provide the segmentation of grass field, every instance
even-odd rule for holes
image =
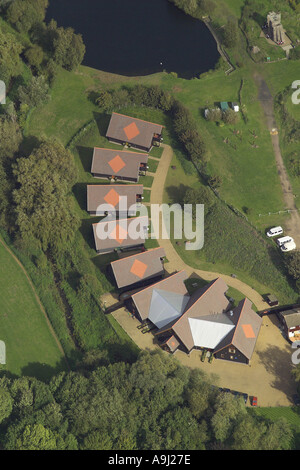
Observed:
[[[43,379],[48,379],[54,374],[66,369],[66,364],[55,340],[48,326],[42,311],[36,299],[33,291],[23,271],[8,251],[0,243],[0,256],[2,268],[0,274],[0,339],[6,343],[7,366],[0,366],[0,371],[5,370],[17,376],[22,375],[34,376]]]

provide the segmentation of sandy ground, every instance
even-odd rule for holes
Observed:
[[[292,395],[296,393],[296,385],[291,375],[293,365],[291,361],[292,348],[281,333],[277,319],[274,314],[269,317],[264,317],[262,326],[250,365],[245,365],[214,359],[212,363],[200,361],[201,352],[195,350],[188,355],[178,350],[174,356],[184,365],[191,368],[200,368],[212,377],[212,382],[221,387],[227,388],[258,397],[258,406],[288,406],[292,404]],[[136,318],[132,318],[130,314],[122,308],[112,314],[118,322],[131,338],[141,349],[152,350],[159,348],[151,332],[143,334],[137,327],[141,324]]]

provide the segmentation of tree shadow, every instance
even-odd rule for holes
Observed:
[[[111,117],[111,114],[102,113],[98,113],[94,112],[93,114],[94,116],[95,121],[96,121],[99,133],[101,137],[106,137],[106,133],[108,128]]]
[[[190,189],[189,187],[183,184],[178,185],[180,186],[170,186],[166,187],[166,190],[169,197],[172,203],[184,204],[183,203],[184,197],[186,193],[187,190]]]
[[[75,197],[81,209],[85,211],[87,210],[87,183],[76,183],[73,188],[72,190]]]
[[[31,135],[29,136],[24,136],[19,148],[19,155],[27,157],[31,154],[34,149],[40,147],[41,143],[41,141],[38,137]]]
[[[91,217],[90,219],[86,219],[82,220],[82,223],[79,230],[83,237],[85,241],[91,249],[95,250],[95,244],[92,226],[95,223],[99,221],[99,217]]]
[[[294,381],[291,373],[292,369],[291,354],[291,349],[287,344],[284,348],[273,345],[269,345],[268,348],[262,351],[257,351],[260,363],[264,365],[265,370],[272,375],[273,379],[271,383],[272,388],[282,391],[290,400],[292,400],[292,396],[296,389],[296,383],[293,391],[291,385]]]
[[[93,148],[90,147],[76,146],[76,149],[77,151],[83,167],[84,171],[90,173],[91,171],[92,162],[93,156]]]
[[[45,363],[33,362],[29,363],[21,369],[21,376],[34,377],[38,379],[45,382],[49,382],[52,377],[60,373],[60,372],[67,371],[68,369],[66,362],[63,357],[54,367],[49,365]]]

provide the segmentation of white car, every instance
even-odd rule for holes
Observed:
[[[277,226],[279,227],[274,227],[267,231],[267,235],[268,237],[272,237],[277,236],[283,234],[283,230],[281,226]]]
[[[280,247],[285,244],[289,243],[290,242],[294,242],[293,238],[289,236],[285,236],[285,237],[278,238],[276,241],[277,245]]]
[[[296,249],[296,245],[294,241],[291,241],[286,243],[281,246],[281,251],[286,252],[291,251],[295,249]]]

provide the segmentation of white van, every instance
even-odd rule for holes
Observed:
[[[276,241],[276,242],[280,248],[283,244],[285,244],[291,242],[293,242],[294,241],[292,237],[288,236],[283,237],[279,238]]]
[[[294,241],[291,241],[286,243],[281,246],[281,250],[284,252],[292,251],[292,250],[296,249],[296,245]]]
[[[270,237],[277,236],[283,234],[283,230],[281,226],[277,226],[272,228],[267,232],[267,236]]]

